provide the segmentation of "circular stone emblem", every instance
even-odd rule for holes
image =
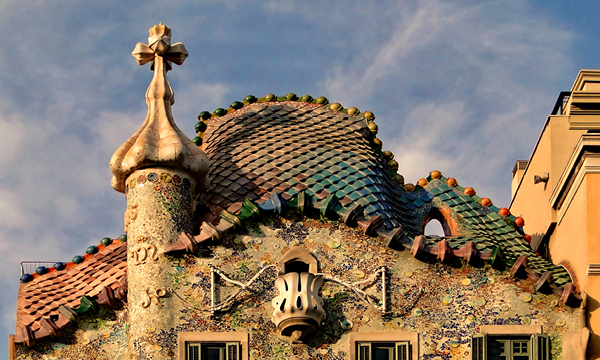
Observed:
[[[442,297],[442,304],[447,305],[451,303],[452,303],[453,299],[451,295],[450,295],[447,294]]]
[[[165,183],[170,183],[171,181],[172,176],[166,173],[161,173],[160,176],[161,181]]]
[[[173,183],[177,185],[180,185],[182,182],[182,180],[180,176],[178,175],[173,175],[172,180]]]
[[[155,173],[150,173],[149,175],[148,173],[147,180],[153,182],[154,182],[158,179],[158,175]]]
[[[527,293],[523,293],[520,295],[520,299],[524,302],[531,302],[533,297],[532,296],[531,294]]]
[[[340,322],[342,329],[346,330],[351,329],[353,328],[353,324],[352,321],[345,319]]]
[[[475,299],[475,304],[478,306],[484,306],[486,304],[486,300],[482,297],[479,297]]]

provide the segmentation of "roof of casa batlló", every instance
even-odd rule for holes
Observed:
[[[290,94],[280,98],[270,94],[260,99],[250,96],[226,109],[220,108],[212,113],[202,111],[195,129],[198,135],[193,141],[204,150],[210,161],[210,187],[199,199],[196,234],[181,234],[178,242],[170,244],[166,252],[194,252],[203,241],[218,241],[224,233],[246,221],[268,214],[285,216],[288,211],[342,222],[351,227],[358,227],[367,235],[378,236],[393,249],[408,248],[416,258],[430,254],[445,262],[452,258],[461,258],[472,264],[488,260],[493,267],[509,269],[512,275],[523,274],[537,281],[536,289],[545,288],[561,295],[565,303],[578,296],[567,269],[544,260],[530,248],[522,228],[524,219],[513,217],[506,208],[499,209],[488,199],[477,196],[474,189],[460,187],[455,179],[445,177],[438,171],[433,171],[415,185],[405,184],[402,176],[397,173],[398,165],[389,151],[381,151],[382,143],[376,136],[378,128],[373,114],[353,108],[345,109],[338,103],[330,104],[326,98]],[[77,256],[68,264],[58,263],[53,267],[22,276],[18,299],[16,342],[32,346],[39,340],[56,337],[59,331],[82,314],[95,311],[99,305],[113,307],[126,300],[127,284],[126,274],[127,238],[125,234],[118,239],[104,238],[99,246],[90,246],[84,256]],[[422,236],[424,226],[432,217],[444,223],[446,237]]]

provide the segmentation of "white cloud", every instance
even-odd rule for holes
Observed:
[[[174,119],[179,128],[190,138],[194,138],[194,124],[198,121],[197,117],[201,111],[207,111],[211,112],[220,107],[226,107],[232,102],[227,103],[226,96],[230,91],[229,87],[221,83],[208,84],[200,82],[185,82],[181,87],[175,90],[176,103],[173,108]]]
[[[20,119],[16,116],[12,115],[8,115],[3,118],[0,118],[0,134],[11,135],[9,136],[5,136],[0,143],[0,163],[4,168],[13,165],[17,160],[18,153],[21,152],[26,144],[25,140],[28,138],[27,130],[25,123],[19,122]]]
[[[425,0],[416,2],[398,2],[390,11],[397,15],[395,21],[379,25],[393,30],[385,40],[374,43],[368,39],[355,45],[371,48],[370,53],[359,53],[352,62],[334,65],[333,73],[322,83],[330,97],[349,105],[368,104],[376,115],[385,149],[393,150],[400,164],[400,171],[408,182],[414,182],[436,168],[467,183],[474,182],[487,195],[507,204],[510,187],[510,171],[515,160],[528,156],[559,89],[550,89],[566,77],[565,71],[572,65],[566,53],[557,49],[568,49],[573,34],[558,28],[539,15],[532,12],[525,1],[511,3],[490,1],[476,2]]]

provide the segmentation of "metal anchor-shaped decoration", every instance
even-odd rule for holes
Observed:
[[[388,314],[386,294],[387,293],[386,282],[386,267],[384,266],[366,279],[365,280],[352,283],[347,283],[341,280],[336,277],[324,274],[315,274],[322,276],[324,280],[334,282],[343,286],[353,291],[361,298],[366,301],[383,315]],[[373,283],[380,274],[381,276],[381,301],[377,303],[373,301],[375,297],[364,291],[359,287],[368,284]]]
[[[268,265],[263,268],[256,274],[245,284],[241,282],[233,280],[228,277],[222,272],[211,265],[210,267],[211,273],[211,305],[210,309],[212,316],[218,311],[222,311],[230,308],[233,304],[238,296],[243,292],[247,290],[266,270],[277,267],[277,265]],[[216,295],[216,276],[220,276],[222,278],[226,281],[239,287],[240,289],[235,293],[231,295],[224,300],[217,304]]]

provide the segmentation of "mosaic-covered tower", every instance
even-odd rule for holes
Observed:
[[[194,208],[194,195],[207,189],[208,158],[174,123],[171,107],[174,103],[173,91],[166,76],[173,62],[180,66],[188,55],[183,43],[171,44],[171,29],[159,23],[149,30],[149,44],[138,43],[132,54],[141,66],[150,62],[154,75],[146,94],[148,113],[142,127],[114,153],[110,165],[113,174],[112,185],[115,190],[125,193],[127,198],[127,209],[124,216],[125,230],[128,235],[128,248],[127,273],[128,279],[129,355],[141,358],[157,358],[163,356],[155,352],[155,344],[147,339],[148,331],[158,331],[172,329],[175,320],[170,311],[173,298],[170,293],[171,281],[168,272],[171,267],[168,258],[163,254],[165,245],[175,241],[181,232],[191,233]]]

